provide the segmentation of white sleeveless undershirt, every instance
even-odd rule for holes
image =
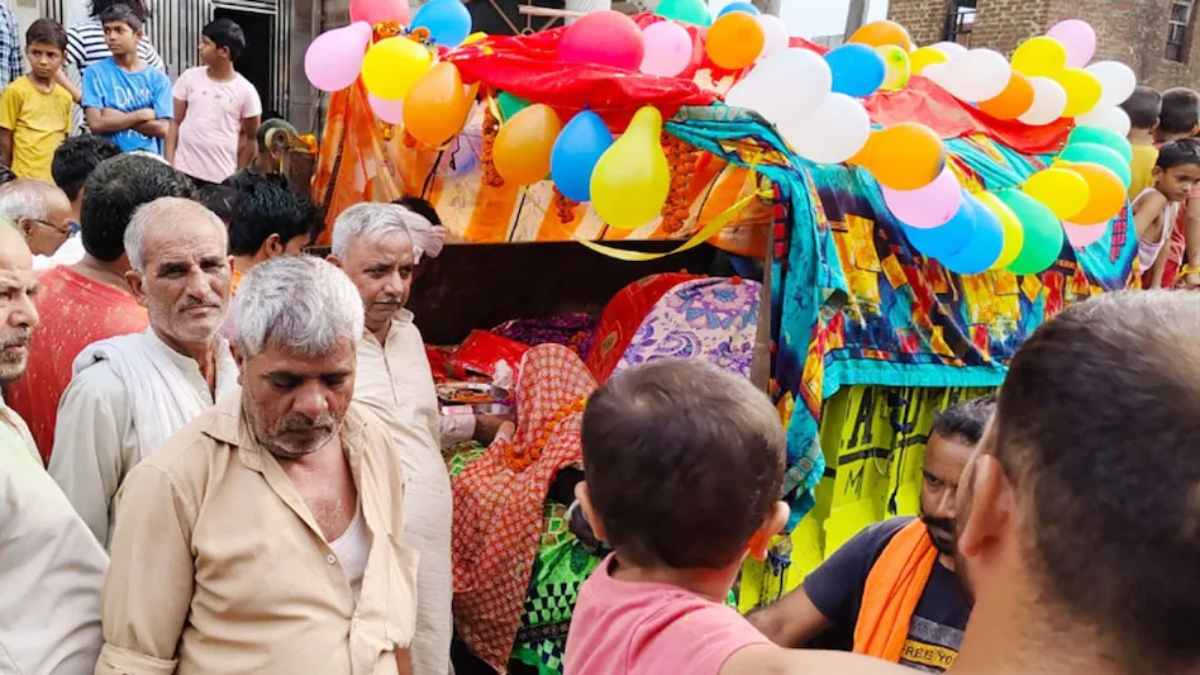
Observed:
[[[343,534],[330,544],[337,557],[350,585],[356,603],[359,596],[367,562],[370,546],[370,540],[360,508]]]

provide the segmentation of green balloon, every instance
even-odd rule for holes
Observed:
[[[998,192],[997,197],[1010,208],[1021,222],[1024,230],[1024,241],[1019,255],[1010,265],[1008,269],[1015,274],[1034,274],[1044,271],[1056,262],[1062,249],[1064,238],[1064,230],[1059,221],[1050,209],[1018,189],[1010,188]]]
[[[496,97],[498,107],[500,111],[501,121],[506,121],[516,114],[530,105],[529,101],[502,91]]]
[[[1119,153],[1127,163],[1132,161],[1132,146],[1126,138],[1108,129],[1092,126],[1078,126],[1069,134],[1067,145],[1078,143],[1093,143],[1105,146]]]
[[[1129,162],[1124,159],[1117,151],[1101,144],[1089,142],[1070,143],[1059,155],[1059,159],[1070,162],[1088,162],[1098,164],[1112,170],[1120,179],[1126,188],[1130,186],[1132,178]]]
[[[713,22],[706,4],[701,0],[661,0],[655,13],[665,18],[707,27]]]

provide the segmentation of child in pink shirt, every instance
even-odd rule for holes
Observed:
[[[789,510],[781,500],[786,438],[773,405],[750,382],[698,361],[664,360],[624,372],[593,394],[584,413],[582,435],[586,482],[576,487],[580,504],[596,535],[615,549],[581,589],[566,646],[564,675],[770,675],[775,673],[904,674],[906,670],[868,657],[842,653],[788,650],[775,646],[724,601],[747,555],[764,558],[771,538],[785,525]]]

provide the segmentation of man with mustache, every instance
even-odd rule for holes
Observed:
[[[407,510],[406,483],[413,483],[385,425],[354,398],[357,345],[363,330],[362,304],[352,283],[334,266],[311,256],[283,256],[258,264],[244,278],[235,301],[236,336],[234,348],[240,370],[241,394],[227,396],[170,439],[164,447],[132,470],[118,495],[111,570],[105,586],[103,620],[105,645],[95,672],[99,675],[254,673],[260,675],[393,675],[412,672],[408,650],[414,634],[417,552],[399,542]]]
[[[166,196],[137,209],[123,238],[130,268],[125,278],[137,301],[147,309],[151,326],[143,332],[99,341],[85,348],[74,361],[74,376],[62,398],[49,470],[102,545],[109,542],[113,497],[125,476],[141,460],[159,448],[168,437],[214,403],[221,393],[236,386],[237,370],[226,340],[218,334],[230,299],[231,258],[227,254],[227,229],[217,216],[195,201]]]
[[[92,672],[101,644],[99,619],[100,593],[108,558],[46,471],[22,419],[0,399],[0,589],[0,673],[77,674]],[[17,230],[6,222],[0,222],[0,385],[19,379],[25,370],[32,332],[39,320],[34,300],[39,288],[32,267],[32,254]]]
[[[824,645],[849,649],[925,671],[942,672],[953,666],[971,610],[971,603],[956,573],[955,550],[956,490],[959,478],[993,411],[995,402],[989,396],[952,407],[937,416],[929,436],[924,463],[920,518],[895,518],[869,527],[841,547],[797,589],[766,609],[750,616],[752,622],[772,640],[786,647],[801,647],[820,637]]]

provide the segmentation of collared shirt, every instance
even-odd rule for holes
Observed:
[[[419,551],[421,558],[418,581],[417,625],[412,651],[414,672],[424,675],[446,675],[449,671],[449,655],[452,632],[452,598],[451,533],[453,498],[449,477],[438,443],[440,418],[432,375],[420,333],[412,321],[412,314],[405,309],[392,322],[384,346],[368,331],[358,345],[354,400],[367,406],[387,425],[408,477],[406,504],[407,515],[401,541]]]
[[[111,569],[105,585],[103,619],[105,643],[95,675],[254,673],[258,675],[389,675],[398,672],[394,650],[409,647],[414,632],[417,553],[399,543],[405,508],[404,472],[385,427],[368,411],[352,402],[341,431],[342,443],[359,496],[359,507],[372,542],[357,604],[338,558],[295,487],[273,455],[257,443],[241,409],[241,396],[229,396],[207,411],[131,472],[118,496]]]
[[[18,23],[14,15],[6,3],[0,2],[0,87],[6,86],[11,82],[22,75],[24,71],[23,53]]]
[[[35,443],[29,428],[20,415],[6,405],[3,395],[4,390],[0,389],[0,447],[9,448],[19,448],[29,451],[34,459],[41,465],[41,458],[37,451]]]

